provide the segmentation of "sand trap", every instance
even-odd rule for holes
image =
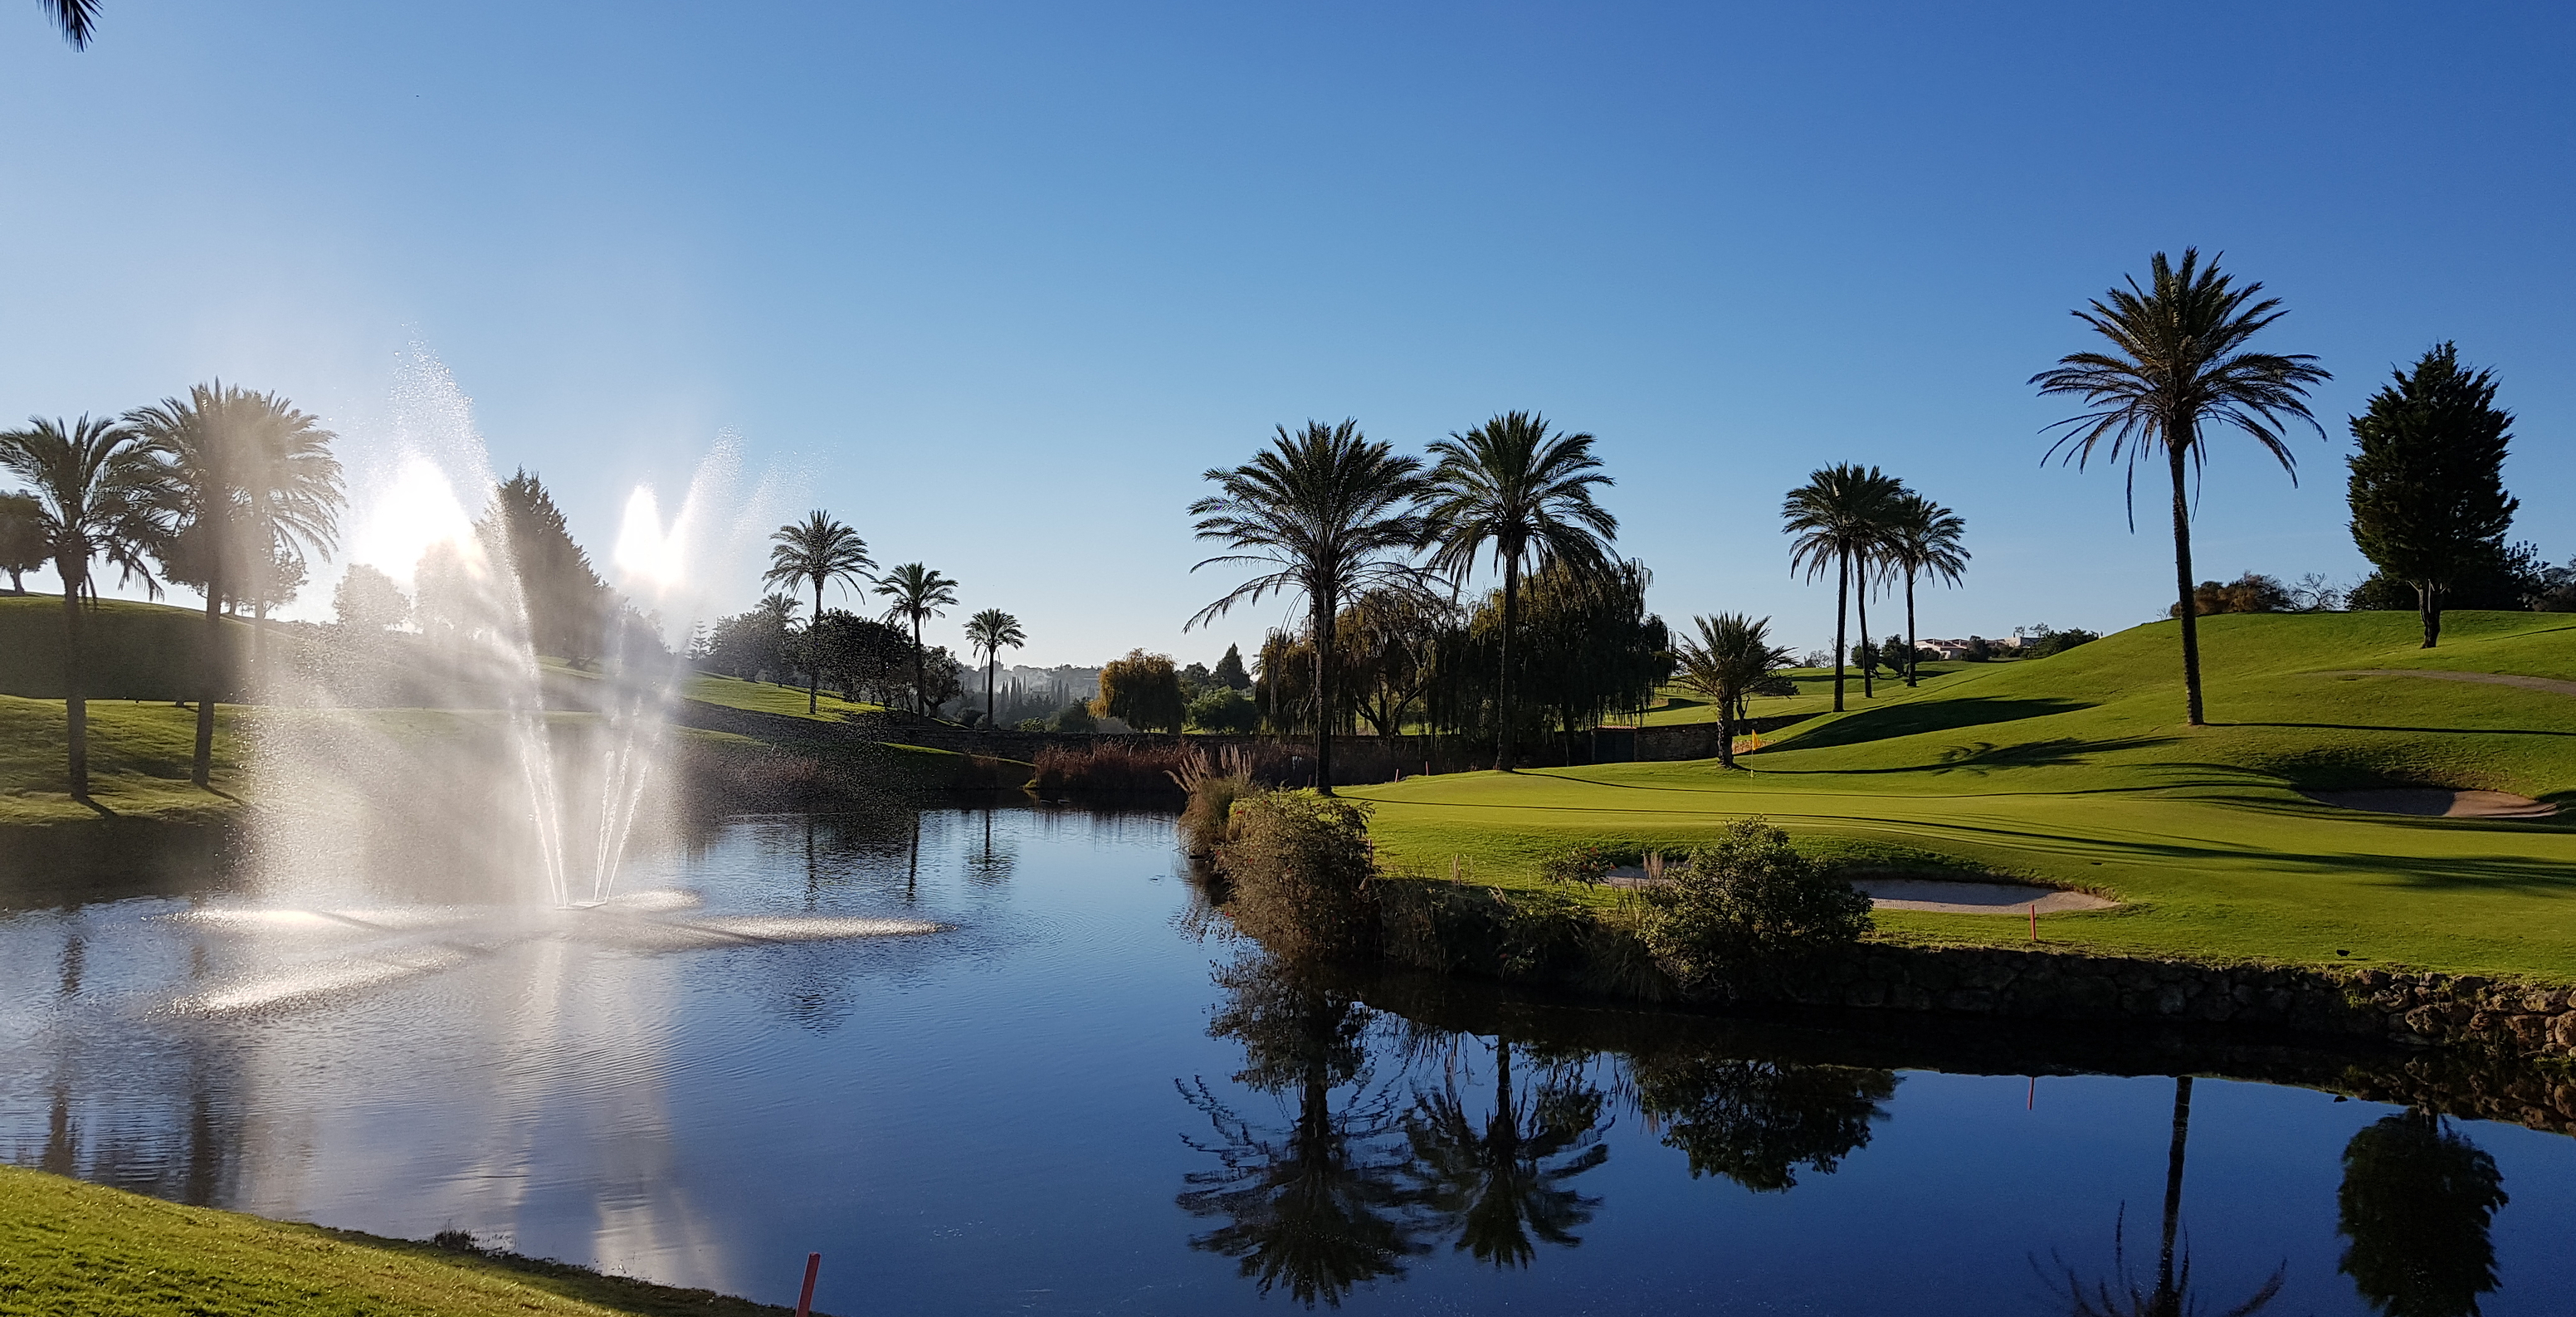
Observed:
[[[2482,790],[2460,790],[2426,787],[2406,787],[2339,791],[2301,791],[2302,795],[2313,801],[2335,807],[2363,811],[2423,817],[2534,819],[2554,817],[2559,811],[2557,806],[2510,793]]]
[[[2034,905],[2041,914],[2114,908],[2116,902],[2086,893],[2011,883],[1896,877],[1865,877],[1852,880],[1851,885],[1872,898],[1873,908],[1947,913],[2027,916]],[[1609,885],[1633,889],[1654,885],[1641,866],[1621,866],[1603,880]]]

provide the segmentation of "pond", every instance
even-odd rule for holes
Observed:
[[[2150,1312],[2161,1275],[2203,1313],[2563,1314],[2575,1289],[2576,1142],[2559,1134],[2237,1079],[2164,1041],[1936,1031],[1928,1021],[1749,1023],[1534,1000],[1460,984],[1286,977],[1230,940],[1175,856],[1168,818],[1027,806],[739,819],[628,878],[620,905],[548,918],[406,908],[260,909],[218,893],[0,912],[0,1152],[12,1161],[181,1200],[410,1238],[461,1229],[488,1245],[789,1303],[809,1249],[824,1253],[818,1307],[831,1312],[1460,1312]]]

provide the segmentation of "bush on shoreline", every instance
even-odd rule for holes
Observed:
[[[1648,891],[1649,912],[1643,931],[1646,945],[1675,978],[1686,984],[1745,983],[1777,968],[1856,943],[1873,928],[1870,900],[1792,849],[1785,832],[1755,817],[1731,821],[1713,842],[1692,849],[1687,864],[1676,868],[1674,885]]]
[[[1379,915],[1370,882],[1375,865],[1366,825],[1371,808],[1367,803],[1298,791],[1270,790],[1244,796],[1232,802],[1230,833],[1219,869],[1232,888],[1228,912],[1236,929],[1291,964],[1367,959],[1377,950]]]

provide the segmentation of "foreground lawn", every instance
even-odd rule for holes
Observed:
[[[2409,677],[2327,675],[2380,667],[2558,676],[2576,644],[2576,616],[2459,612],[2439,650],[2422,653],[2409,614],[2213,617],[2203,621],[2211,727],[2184,728],[2174,624],[2147,625],[2049,659],[1979,666],[1789,730],[1732,774],[1709,762],[1612,765],[1527,773],[1433,776],[1352,792],[1380,803],[1374,832],[1390,860],[1445,876],[1454,861],[1480,881],[1527,885],[1545,855],[1577,839],[1680,848],[1732,816],[1762,814],[1814,849],[1869,867],[2002,873],[2095,891],[2125,902],[2120,910],[2044,917],[2045,939],[2113,950],[2332,964],[2366,963],[2576,980],[2576,825],[2366,815],[2311,803],[2297,789],[2404,783],[2489,788],[2576,804],[2576,698],[2540,691]],[[1893,937],[1984,942],[2024,941],[2028,925],[1991,916],[1887,913],[1879,923]]]
[[[218,707],[212,793],[195,787],[188,780],[194,746],[195,711],[163,702],[92,701],[88,706],[92,807],[73,799],[67,792],[67,725],[62,701],[0,696],[0,826],[89,820],[108,813],[183,821],[207,821],[229,811],[238,775],[234,706]]]
[[[504,1259],[170,1203],[22,1169],[0,1169],[0,1314],[114,1313],[148,1317],[230,1317],[254,1314],[420,1314],[426,1317],[515,1317],[522,1314],[630,1314],[753,1317],[787,1310],[698,1291],[676,1290],[549,1263]]]

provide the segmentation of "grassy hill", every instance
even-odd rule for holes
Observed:
[[[85,693],[93,698],[172,701],[195,698],[200,659],[206,640],[203,611],[160,604],[105,599],[86,612],[83,661]],[[62,698],[64,625],[60,595],[0,596],[0,695],[58,700]],[[251,626],[228,618],[220,624],[227,641],[232,672],[242,671],[250,649]],[[288,646],[295,643],[272,631],[270,642]]]
[[[115,1313],[151,1317],[233,1317],[277,1313],[347,1315],[401,1313],[435,1317],[514,1317],[521,1314],[748,1317],[789,1311],[696,1290],[678,1290],[555,1263],[475,1253],[179,1205],[17,1168],[0,1169],[0,1309],[0,1313]]]
[[[2576,695],[2402,674],[2444,670],[2576,679],[2576,616],[2466,612],[2449,615],[2443,647],[2421,652],[2411,614],[2217,616],[2202,620],[2210,726],[2183,726],[2175,623],[2146,625],[2048,659],[1980,665],[1790,729],[1730,775],[1709,762],[1612,765],[1528,773],[1436,776],[1353,792],[1377,801],[1380,851],[1398,862],[1445,874],[1455,856],[1482,881],[1527,884],[1545,855],[1577,839],[1677,847],[1740,814],[1766,815],[1822,853],[1884,869],[1951,869],[2024,876],[2117,897],[2122,909],[2044,918],[2046,939],[2126,951],[2576,977],[2576,825],[2417,818],[2356,813],[2309,802],[2298,789],[2410,784],[2489,788],[2576,804]],[[1986,915],[1882,914],[1892,935],[1978,942],[2026,939],[2027,926]]]

